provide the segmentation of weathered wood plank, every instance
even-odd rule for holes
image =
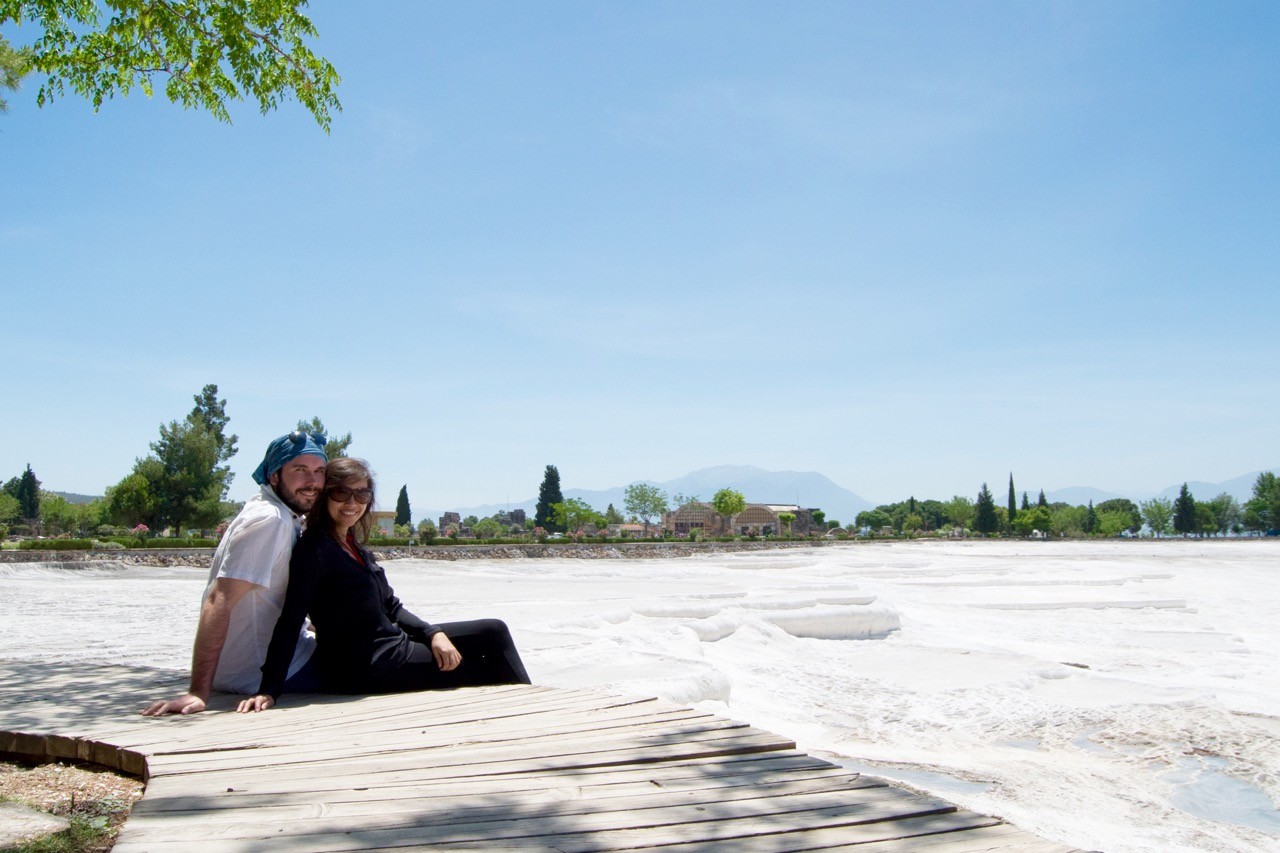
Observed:
[[[904,849],[903,840],[910,840],[909,850],[925,853],[1078,853],[1075,848],[1040,839],[1014,827],[979,815],[972,815],[973,820],[987,823],[951,829],[945,832],[862,844],[849,837],[841,846],[822,848],[830,853],[899,853]]]
[[[931,853],[959,853],[942,846],[934,839],[944,839],[943,846],[961,838],[975,837],[972,853],[985,849],[976,839],[989,829],[998,827],[1025,839],[1026,834],[993,818],[962,810],[887,821],[829,827],[812,827],[793,832],[752,836],[748,842],[751,853],[789,853],[793,851],[874,851],[880,853],[887,851],[927,851]],[[697,853],[715,848],[703,840],[685,843],[657,846],[645,849],[667,853]]]
[[[649,844],[680,840],[715,838],[723,840],[760,834],[764,828],[794,830],[815,826],[836,826],[955,811],[950,804],[888,787],[844,792],[810,794],[676,805],[632,803],[618,811],[582,811],[562,814],[547,806],[515,810],[499,802],[449,813],[424,808],[416,813],[365,816],[357,834],[365,850],[428,841],[438,845],[483,840],[499,845],[508,840],[554,836],[558,848],[585,850],[598,849],[586,835],[613,833]],[[209,833],[197,820],[177,826],[161,820],[130,822],[130,841],[154,844],[217,839],[221,843],[240,841],[262,844],[270,840],[273,847],[283,841],[301,844],[315,853],[350,849],[350,821],[319,818],[305,821],[246,821],[226,824]]]
[[[709,717],[704,719],[685,722],[596,729],[587,726],[583,731],[514,737],[476,732],[467,740],[467,733],[454,731],[442,736],[422,735],[417,740],[386,744],[366,739],[359,743],[316,744],[312,742],[274,746],[259,746],[249,749],[155,753],[151,761],[152,774],[157,775],[173,772],[202,772],[243,766],[245,752],[252,751],[252,761],[259,766],[283,766],[320,763],[336,759],[350,760],[354,758],[375,760],[382,756],[401,756],[419,760],[434,752],[448,755],[448,761],[469,763],[497,753],[508,757],[529,754],[571,754],[621,748],[645,748],[651,744],[723,739],[739,735],[756,735],[760,731],[733,721]]]
[[[629,788],[612,790],[606,795],[585,798],[554,789],[522,793],[502,793],[503,805],[491,807],[477,806],[487,798],[475,794],[455,795],[438,792],[434,796],[412,798],[377,796],[353,800],[313,798],[309,801],[281,804],[264,801],[253,807],[244,804],[220,809],[135,811],[132,820],[148,813],[167,827],[194,825],[214,835],[224,826],[254,822],[287,826],[300,821],[344,821],[355,817],[416,816],[423,814],[426,807],[440,816],[436,823],[454,822],[464,812],[469,820],[506,819],[513,804],[524,814],[563,815],[650,808],[673,805],[688,805],[825,793],[845,793],[864,789],[889,790],[884,784],[874,784],[853,774],[796,780],[774,781],[752,785],[653,790],[653,785],[632,784]]]
[[[248,806],[264,802],[309,802],[315,799],[433,796],[444,790],[464,795],[542,791],[552,786],[586,797],[614,785],[638,784],[652,790],[761,784],[773,779],[784,780],[815,775],[844,775],[843,769],[792,751],[777,753],[762,753],[631,766],[623,765],[570,769],[554,772],[538,771],[476,776],[467,769],[452,768],[442,773],[429,768],[381,776],[378,785],[371,787],[368,775],[310,777],[300,780],[255,780],[251,790],[239,788],[229,792],[221,779],[199,776],[158,777],[148,783],[147,796],[134,809],[160,809],[221,808],[220,802],[243,802]]]

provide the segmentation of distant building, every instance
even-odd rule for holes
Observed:
[[[439,519],[438,530],[444,533],[450,524],[456,529],[461,527],[461,517],[459,513],[455,512],[445,512]]]
[[[396,514],[394,511],[371,511],[370,515],[373,521],[373,529],[377,535],[385,537],[392,537],[395,535],[394,526],[394,522]]]
[[[688,535],[691,531],[705,529],[709,532],[714,532],[720,529],[722,521],[710,504],[699,502],[691,502],[673,511],[663,514],[662,529],[670,533]]]
[[[499,513],[493,517],[497,522],[507,528],[511,532],[521,532],[524,528],[526,517],[525,509],[514,509],[504,512]]]
[[[815,522],[813,514],[817,508],[803,508],[793,504],[770,504],[748,503],[743,511],[725,521],[710,504],[700,502],[687,504],[663,516],[662,529],[668,533],[687,534],[696,529],[704,529],[710,534],[721,535],[728,531],[742,535],[775,535],[785,532],[788,528],[780,520],[780,514],[789,513],[794,516],[789,529],[792,534],[804,536],[814,532],[825,532],[825,527],[821,527]]]

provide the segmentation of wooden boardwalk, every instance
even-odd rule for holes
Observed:
[[[155,851],[541,850],[788,851],[813,850],[1064,853],[1072,848],[1050,843],[993,819],[865,777],[803,754],[784,738],[732,721],[655,700],[624,698],[595,692],[520,686],[368,697],[286,696],[279,707],[258,715],[236,715],[232,697],[218,697],[208,712],[184,718],[147,719],[135,713],[148,699],[183,688],[173,674],[146,668],[0,661],[0,752],[91,761],[144,776],[147,788],[119,836],[116,852]]]

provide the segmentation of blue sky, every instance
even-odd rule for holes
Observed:
[[[975,493],[981,482],[1049,490],[1075,485],[1149,493],[1181,480],[1219,481],[1277,463],[1280,248],[1280,7],[1272,3],[312,3],[317,45],[344,76],[331,136],[292,101],[265,117],[241,103],[230,126],[139,93],[92,108],[71,96],[38,110],[32,79],[0,119],[0,270],[5,320],[0,353],[8,367],[0,429],[0,476],[14,476],[29,462],[48,488],[96,494],[125,475],[164,422],[184,416],[204,383],[216,382],[240,439],[232,497],[244,498],[265,442],[312,414],[345,433],[379,473],[385,503],[406,483],[415,507],[443,508],[529,498],[552,462],[568,487],[599,489],[725,463],[821,472],[871,501]],[[30,35],[8,24],[3,33],[18,44]]]

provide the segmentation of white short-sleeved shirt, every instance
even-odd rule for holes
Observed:
[[[247,581],[255,585],[235,606],[213,680],[213,688],[224,691],[251,694],[258,692],[262,674],[261,670],[274,629],[282,608],[288,583],[290,555],[301,528],[301,519],[278,498],[270,486],[263,485],[232,521],[215,551],[205,597],[217,578],[224,577]],[[315,638],[304,622],[289,670],[291,676],[303,666],[315,649]]]

